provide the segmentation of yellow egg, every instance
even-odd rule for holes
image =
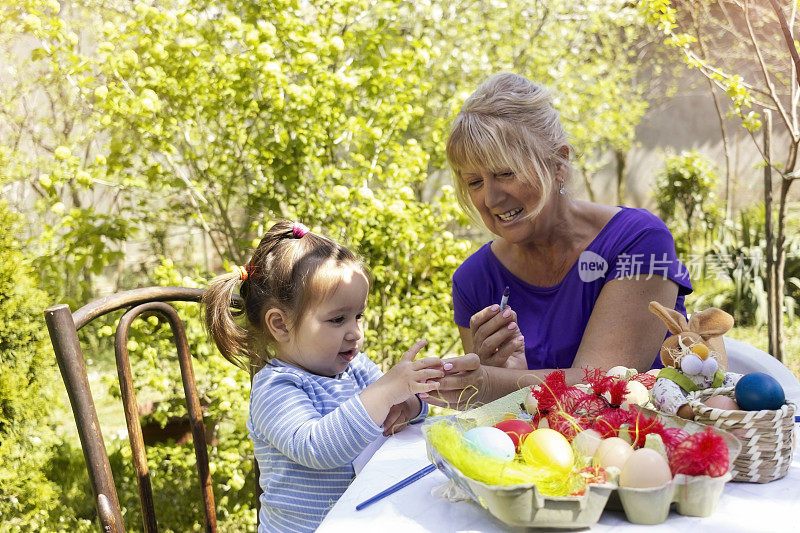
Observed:
[[[531,465],[540,467],[566,471],[570,470],[574,463],[574,457],[572,447],[565,437],[557,431],[547,428],[541,428],[530,433],[521,445],[521,453],[524,460]]]
[[[633,449],[631,445],[619,437],[609,437],[600,443],[595,452],[593,462],[593,466],[600,466],[604,468],[615,467],[621,469],[633,452]]]
[[[654,450],[646,448],[642,448],[634,451],[625,463],[621,471],[619,481],[619,486],[634,488],[648,488],[661,487],[670,481],[672,477],[669,465],[667,461],[661,454]]]

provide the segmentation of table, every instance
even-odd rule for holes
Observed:
[[[360,511],[355,511],[356,505],[428,464],[425,445],[419,425],[410,427],[388,439],[366,464],[350,486],[328,514],[318,530],[323,533],[373,531],[381,533],[400,530],[404,533],[421,532],[477,531],[485,532],[525,531],[504,524],[473,502],[453,502],[430,495],[432,490],[446,482],[447,478],[439,470]],[[592,531],[617,532],[672,532],[681,533],[712,532],[727,533],[740,532],[775,533],[800,531],[800,454],[796,448],[788,474],[784,478],[765,484],[728,482],[714,514],[705,518],[682,516],[673,510],[665,522],[655,526],[642,526],[629,523],[622,512],[605,511]]]

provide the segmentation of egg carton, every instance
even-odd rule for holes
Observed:
[[[524,399],[529,391],[525,388],[480,407],[454,415],[428,418],[423,426],[428,455],[434,465],[476,502],[501,521],[511,526],[568,529],[586,528],[596,523],[605,508],[621,508],[630,522],[638,524],[657,524],[666,520],[672,503],[676,502],[676,511],[683,515],[703,517],[713,513],[726,483],[732,478],[730,472],[720,477],[677,475],[668,483],[660,487],[644,489],[620,487],[614,483],[590,484],[582,495],[558,497],[543,495],[533,483],[506,486],[488,485],[467,477],[451,464],[431,445],[428,435],[429,426],[441,420],[448,420],[464,431],[479,426],[495,425],[508,413],[517,415],[524,414]],[[706,430],[706,426],[676,417],[671,417],[642,408],[643,413],[651,417],[658,417],[665,427],[679,427],[692,434]],[[716,432],[724,438],[728,448],[731,466],[741,449],[741,443],[728,432],[715,428]]]

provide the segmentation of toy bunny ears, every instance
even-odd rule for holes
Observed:
[[[650,301],[649,310],[657,316],[665,323],[672,334],[691,332],[696,333],[706,340],[723,335],[733,327],[734,319],[729,313],[717,308],[709,308],[692,314],[688,322],[682,314],[675,310],[667,308],[655,301]]]

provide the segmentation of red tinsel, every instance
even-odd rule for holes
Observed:
[[[618,436],[620,426],[631,422],[632,413],[621,408],[608,407],[599,414],[594,420],[592,428],[599,432],[603,439],[614,436]]]
[[[587,428],[591,427],[592,423],[586,416],[574,416],[561,412],[547,414],[548,423],[550,428],[560,433],[571,442],[575,435]]]
[[[729,463],[728,448],[723,438],[710,427],[706,427],[705,431],[691,435],[675,447],[674,451],[669,456],[670,467],[674,475],[681,474],[692,476],[707,475],[711,477],[718,477],[723,475],[728,471]]]
[[[664,428],[659,432],[665,445],[668,455],[672,454],[679,444],[686,440],[689,436],[688,432],[680,428]]]
[[[644,446],[647,435],[653,433],[661,435],[662,431],[665,429],[662,423],[655,418],[648,417],[635,409],[631,417],[629,432],[634,447],[642,447]]]
[[[640,373],[635,375],[630,378],[631,381],[637,381],[641,383],[646,387],[648,391],[652,390],[656,380],[656,377],[650,374],[646,373]]]

